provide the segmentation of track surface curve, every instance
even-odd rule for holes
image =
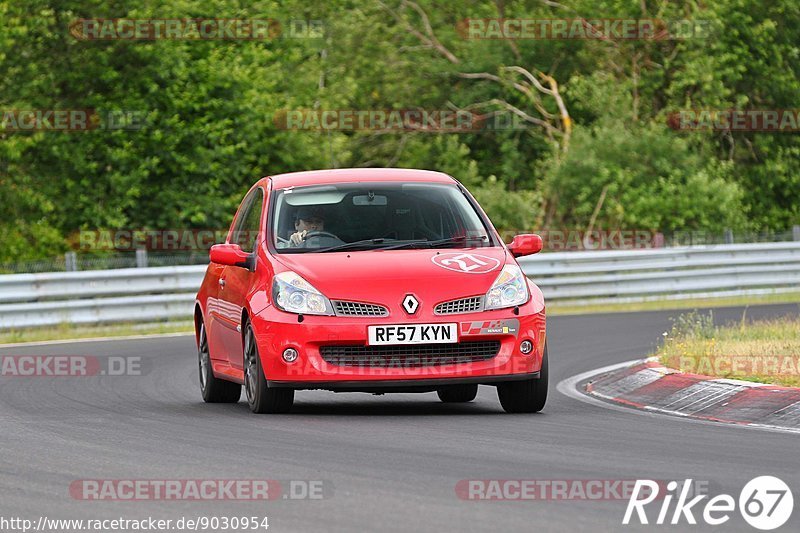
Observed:
[[[52,518],[170,518],[206,516],[269,516],[270,531],[584,531],[652,530],[652,526],[621,526],[625,501],[464,501],[456,495],[455,484],[462,479],[697,479],[707,481],[712,493],[737,495],[747,481],[759,475],[778,475],[794,489],[796,507],[800,505],[799,436],[693,423],[671,417],[646,417],[581,402],[558,393],[554,384],[576,374],[645,355],[656,345],[678,311],[550,317],[548,336],[551,364],[550,399],[543,413],[532,415],[504,415],[493,387],[481,387],[477,400],[465,405],[442,405],[434,393],[377,396],[313,391],[297,393],[293,413],[280,416],[252,416],[243,401],[236,405],[203,405],[197,385],[195,345],[192,336],[1,348],[0,355],[47,355],[140,356],[144,362],[144,376],[72,378],[0,377],[0,513],[1,517]],[[82,479],[185,479],[232,479],[323,480],[334,487],[331,496],[322,500],[179,502],[170,501],[94,502],[70,498],[69,483]],[[777,305],[748,308],[748,318],[798,314],[799,305]],[[741,319],[742,308],[715,309],[717,322]],[[736,514],[723,530],[755,531]],[[799,530],[800,509],[796,509],[790,521],[780,530]],[[661,526],[661,530],[706,530],[704,526]]]

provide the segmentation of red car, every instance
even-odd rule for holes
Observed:
[[[206,402],[238,402],[243,384],[251,411],[258,413],[288,412],[296,390],[360,391],[381,394],[387,392],[436,392],[443,402],[468,402],[475,398],[479,384],[496,386],[502,407],[509,412],[538,412],[546,404],[548,380],[545,308],[541,290],[524,276],[514,257],[540,252],[543,243],[539,235],[518,235],[506,246],[477,202],[457,180],[440,172],[399,169],[353,169],[300,172],[263,178],[250,189],[235,215],[226,242],[210,248],[210,264],[196,299],[195,318],[202,395]]]

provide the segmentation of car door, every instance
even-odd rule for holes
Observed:
[[[206,294],[206,315],[205,324],[210,357],[214,361],[222,361],[227,362],[227,357],[224,346],[221,341],[220,332],[222,321],[225,320],[224,313],[224,309],[219,304],[219,281],[222,275],[224,267],[223,265],[211,262],[208,268],[206,278],[204,282]]]
[[[256,273],[244,267],[224,266],[219,281],[218,301],[221,309],[219,337],[230,366],[237,369],[243,369],[243,348],[241,328],[242,309],[246,306],[247,298],[256,279]],[[261,224],[265,195],[262,187],[256,187],[248,195],[243,202],[228,240],[229,243],[238,244],[246,253],[254,253],[262,232]]]

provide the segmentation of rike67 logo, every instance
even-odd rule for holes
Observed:
[[[666,494],[659,494],[659,483],[652,480],[637,480],[627,506],[622,523],[626,525],[633,523],[650,524],[645,506],[658,500],[660,504],[655,524],[698,524],[696,514],[708,525],[716,526],[724,524],[729,521],[737,506],[737,502],[732,495],[722,494],[713,497],[701,504],[709,496],[705,494],[695,496],[690,499],[691,479],[687,479],[682,485],[675,481],[670,481],[666,487]],[[753,527],[760,530],[774,530],[787,522],[792,514],[794,501],[791,489],[781,479],[771,476],[760,476],[749,481],[740,492],[738,499],[738,511],[746,522]]]

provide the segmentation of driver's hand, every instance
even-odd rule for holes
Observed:
[[[294,246],[299,246],[304,243],[307,232],[307,229],[300,232],[296,232],[290,236],[290,244]]]

